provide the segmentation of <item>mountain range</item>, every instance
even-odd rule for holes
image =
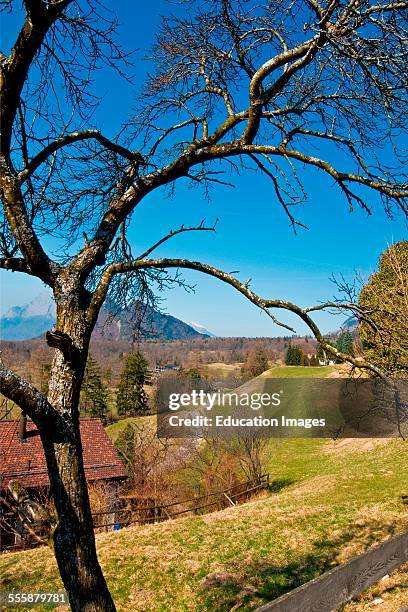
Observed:
[[[0,319],[0,335],[3,340],[26,340],[40,336],[53,326],[55,322],[55,306],[48,292],[44,291],[37,296],[30,302],[23,306],[15,306],[9,309]]]
[[[143,307],[143,318],[139,302],[135,302],[125,309],[115,309],[115,317],[112,316],[112,308],[104,307],[101,311],[93,333],[93,339],[101,339],[123,341],[129,341],[137,332],[137,321],[142,319],[140,326],[140,335],[144,338],[162,340],[179,340],[190,339],[213,335],[201,325],[193,323],[186,323],[175,317],[161,312],[151,307]],[[49,293],[45,291],[37,296],[29,303],[23,306],[14,306],[0,317],[0,335],[2,340],[27,340],[40,336],[55,325],[55,305]]]

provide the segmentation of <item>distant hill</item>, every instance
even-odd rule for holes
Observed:
[[[339,328],[329,332],[325,334],[325,336],[335,342],[340,336],[346,332],[352,334],[353,337],[356,338],[358,337],[359,325],[359,320],[353,315],[347,318],[340,326]]]
[[[2,340],[27,340],[41,336],[55,324],[55,305],[49,293],[44,291],[26,305],[12,307],[4,316],[0,317],[0,335]],[[140,326],[140,335],[146,339],[169,340],[182,340],[198,338],[208,335],[204,331],[200,332],[190,325],[170,315],[164,314],[148,306],[143,312],[142,322]],[[102,309],[93,334],[93,339],[100,339],[122,341],[131,341],[137,328],[137,322],[141,317],[140,305],[136,301],[126,309],[121,310],[112,317],[108,308]]]

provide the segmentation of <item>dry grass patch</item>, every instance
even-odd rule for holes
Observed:
[[[408,608],[408,563],[402,566],[397,570],[381,580],[354,600],[342,607],[342,612],[363,612],[376,610],[379,612],[405,612]]]
[[[323,453],[330,455],[338,455],[352,453],[363,453],[369,451],[371,451],[379,446],[388,444],[391,440],[386,438],[342,438],[344,439],[332,440],[328,440],[323,448]]]

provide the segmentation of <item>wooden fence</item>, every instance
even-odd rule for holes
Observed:
[[[220,508],[237,505],[242,499],[246,499],[256,491],[262,489],[269,489],[270,483],[269,474],[265,474],[255,481],[251,480],[233,486],[227,489],[217,491],[204,495],[160,505],[137,506],[131,509],[126,508],[94,513],[93,517],[95,530],[112,527],[116,525],[123,527],[133,524],[143,524],[160,522],[187,514],[197,514],[218,506]],[[107,517],[109,522],[101,521],[99,517]]]
[[[408,561],[408,531],[392,538],[367,552],[305,584],[269,603],[257,609],[256,612],[330,612],[358,595],[404,563]],[[400,611],[401,612],[408,612],[408,605]]]
[[[160,522],[183,515],[190,514],[204,513],[213,509],[220,509],[230,506],[234,506],[247,499],[256,491],[262,489],[269,489],[269,474],[265,474],[255,481],[251,480],[236,485],[224,490],[220,490],[200,496],[159,505],[144,505],[142,500],[135,496],[123,497],[119,499],[128,503],[129,507],[113,509],[101,512],[97,512],[92,515],[95,530],[109,531],[112,527],[120,528],[133,524],[144,524]],[[34,547],[46,543],[48,530],[42,528],[40,524],[35,524],[35,532],[30,526],[29,521],[23,525],[24,529],[20,533],[13,526],[16,519],[21,522],[21,517],[19,517],[18,506],[13,500],[0,497],[0,504],[3,510],[7,509],[9,513],[1,512],[0,529],[0,552]],[[18,542],[15,541],[16,537],[20,538]]]

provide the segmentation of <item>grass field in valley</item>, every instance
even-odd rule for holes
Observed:
[[[266,465],[273,482],[272,491],[240,506],[210,514],[170,521],[158,525],[137,526],[97,536],[99,557],[119,611],[162,612],[251,610],[311,579],[408,527],[407,507],[402,504],[401,495],[408,493],[408,446],[404,441],[352,440],[291,439],[269,441]],[[48,591],[60,589],[61,585],[52,552],[45,548],[2,555],[0,561],[3,590]],[[408,602],[408,567],[404,567],[365,592],[358,600],[344,606],[344,612],[373,610],[373,600],[380,601],[377,609],[387,612],[399,612]]]
[[[337,373],[341,374],[342,369],[338,366],[318,366],[314,367],[294,366],[274,366],[260,375],[263,378],[325,378]]]
[[[243,364],[241,363],[228,364],[215,362],[216,363],[212,363],[200,365],[200,369],[204,374],[206,376],[213,378],[217,378],[222,379],[232,375],[240,377],[241,372],[241,368]]]

